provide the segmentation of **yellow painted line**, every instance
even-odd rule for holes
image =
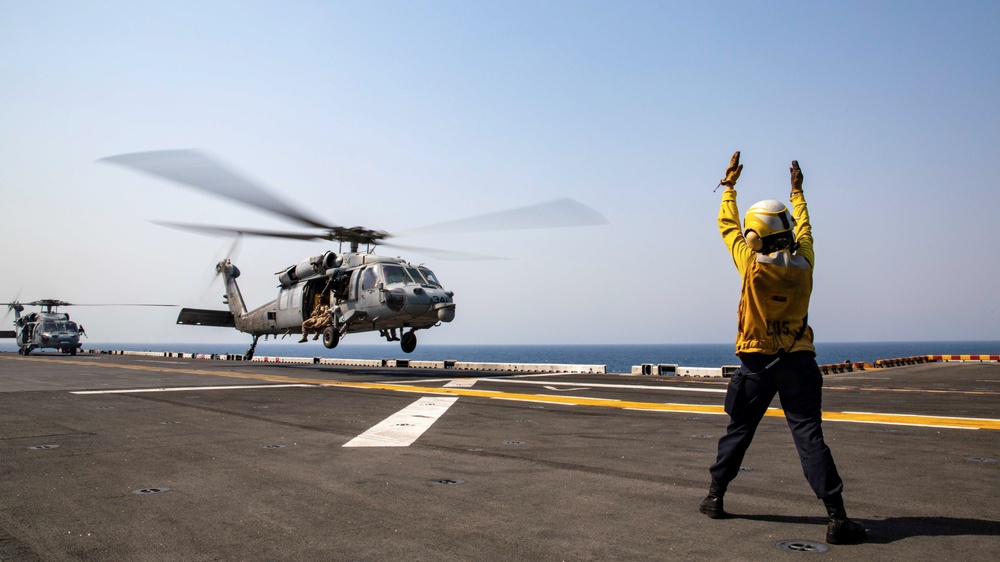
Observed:
[[[661,412],[677,412],[711,414],[724,414],[723,406],[669,403],[643,402],[561,395],[557,396],[517,393],[466,388],[426,387],[407,384],[389,383],[343,382],[287,376],[181,368],[168,368],[160,366],[106,364],[87,361],[45,358],[11,357],[10,359],[25,361],[38,361],[95,367],[116,368],[128,370],[158,372],[167,372],[259,380],[288,383],[301,383],[322,386],[351,388],[397,392],[501,399],[535,403],[559,404]],[[828,412],[823,413],[824,421],[834,421],[948,428],[1000,430],[1000,419],[954,417],[858,412]],[[766,412],[765,417],[784,417],[784,412],[773,407]]]

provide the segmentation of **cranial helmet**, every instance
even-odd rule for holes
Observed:
[[[765,200],[754,204],[746,213],[744,223],[744,234],[748,243],[754,250],[767,254],[780,250],[789,249],[793,247],[795,240],[793,230],[795,222],[785,205],[778,201],[772,200]]]

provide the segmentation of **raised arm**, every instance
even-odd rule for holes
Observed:
[[[741,276],[744,275],[753,253],[747,244],[743,235],[738,207],[736,201],[736,194],[735,185],[743,167],[739,162],[740,152],[736,151],[732,158],[724,179],[719,182],[727,188],[723,193],[718,219],[719,228],[725,244],[730,251],[736,266]]]
[[[815,266],[814,257],[813,239],[807,206],[802,187],[803,181],[803,175],[797,161],[793,161],[790,170],[792,188],[790,198],[792,205],[793,216],[796,222],[794,233],[798,249],[796,253],[804,257],[813,267]]]

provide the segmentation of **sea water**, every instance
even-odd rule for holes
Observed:
[[[320,342],[311,340],[304,344],[260,341],[255,352],[256,356],[349,358],[354,359],[402,359],[435,361],[450,360],[476,362],[517,363],[539,363],[605,365],[609,373],[630,373],[632,366],[648,363],[657,364],[674,364],[687,367],[716,367],[739,364],[732,344],[619,344],[585,345],[420,345],[410,354],[403,353],[397,343],[366,345],[343,344],[332,350],[326,349]],[[1000,341],[929,341],[925,342],[859,342],[817,343],[817,363],[824,364],[851,362],[873,362],[877,360],[926,355],[951,354],[983,354],[1000,355]],[[164,344],[111,343],[87,343],[83,349],[143,351],[164,351],[213,354],[244,354],[249,344],[168,343]],[[0,344],[0,351],[17,351],[13,340]]]

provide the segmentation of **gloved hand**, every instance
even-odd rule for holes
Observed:
[[[725,186],[729,189],[733,189],[741,173],[743,166],[739,162],[740,152],[738,151],[733,154],[729,167],[728,166],[726,173],[726,177],[720,181],[720,184]]]
[[[797,193],[802,192],[803,175],[801,170],[797,161],[793,160],[790,170],[791,179],[792,193]]]

